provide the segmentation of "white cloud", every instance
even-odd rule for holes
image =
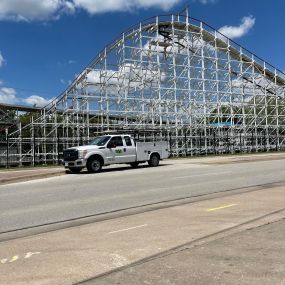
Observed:
[[[86,11],[90,14],[118,11],[131,11],[139,9],[145,9],[154,7],[164,9],[162,10],[167,10],[183,0],[103,0],[105,1],[99,0],[0,0],[0,20],[27,21],[57,19],[64,13],[72,13],[77,10],[82,9]]]
[[[145,43],[143,47],[143,56],[152,56],[156,54],[156,53],[160,53],[161,56],[170,53],[187,55],[187,52],[190,50],[194,51],[203,47],[204,47],[204,51],[213,52],[215,51],[213,46],[205,41],[200,39],[192,39],[187,36],[183,37],[183,38],[175,36],[170,40],[165,40],[164,36],[159,35],[152,38]]]
[[[166,78],[166,74],[164,72],[160,72],[156,70],[141,68],[137,65],[130,63],[126,63],[118,67],[118,71],[112,70],[93,70],[88,73],[86,78],[86,82],[88,83],[86,88],[90,92],[102,92],[102,85],[106,91],[110,94],[119,94],[124,88],[126,86],[131,89],[141,89],[147,86],[157,87],[160,82],[164,82]],[[75,86],[80,89],[82,85]]]
[[[42,97],[36,95],[32,95],[27,98],[23,99],[23,102],[29,105],[33,105],[32,106],[36,105],[38,107],[43,107],[50,103],[53,99],[50,99],[48,100]]]
[[[0,20],[28,21],[37,20],[46,20],[52,17],[58,17],[58,15],[64,11],[68,11],[72,12],[74,10],[74,6],[72,2],[65,0],[5,0],[0,0]]]
[[[100,13],[116,11],[131,11],[142,8],[145,9],[149,8],[154,7],[160,8],[164,10],[168,10],[176,4],[182,0],[103,0],[105,1],[99,0],[74,0],[75,7],[83,8],[91,14],[95,14]]]
[[[218,1],[216,0],[198,0],[200,3],[205,5],[208,4],[215,3]]]
[[[3,56],[0,50],[0,67],[2,67],[3,66],[5,61]]]
[[[165,73],[157,70],[148,69],[142,68],[138,65],[135,65],[131,63],[126,63],[118,67],[120,69],[118,71],[110,70],[94,70],[87,74],[87,83],[98,84],[98,85],[103,84],[107,86],[125,86],[126,84],[131,87],[138,87],[143,84],[140,82],[143,80],[145,84],[157,84],[158,81],[165,81]]]
[[[18,100],[16,96],[16,90],[12,88],[3,87],[1,88],[0,89],[0,101],[1,103],[10,104],[14,104],[18,102]]]
[[[241,24],[238,26],[224,26],[219,29],[219,32],[228,37],[232,39],[239,38],[243,36],[248,33],[250,29],[254,26],[255,22],[255,18],[251,15],[247,17],[243,17],[241,20]]]
[[[42,97],[35,95],[30,96],[26,98],[19,98],[15,89],[13,88],[4,87],[0,88],[0,103],[9,104],[25,104],[33,106],[35,105],[38,107],[43,107],[50,103],[50,102],[54,100],[54,98],[50,99],[46,99]]]

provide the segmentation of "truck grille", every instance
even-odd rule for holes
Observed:
[[[68,150],[69,149],[63,151],[64,162],[65,161],[74,161],[78,159],[78,151],[76,150],[72,150],[74,149]]]

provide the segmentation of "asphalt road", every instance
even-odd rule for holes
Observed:
[[[166,160],[158,168],[140,167],[134,170],[127,167],[106,170],[99,174],[90,174],[84,173],[77,175],[73,174],[0,186],[0,233],[33,226],[67,220],[117,210],[186,197],[190,197],[257,185],[268,184],[285,180],[285,159],[278,159],[255,161],[248,161],[227,163],[222,159],[196,159]]]

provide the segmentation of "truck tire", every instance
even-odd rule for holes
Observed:
[[[158,166],[159,164],[160,158],[158,154],[152,154],[149,161],[148,162],[149,166],[154,167]]]
[[[81,172],[82,168],[78,168],[74,167],[75,168],[69,168],[70,172],[75,173],[76,174]]]
[[[131,165],[130,166],[133,168],[137,168],[139,164],[138,162],[133,162],[129,164]]]
[[[100,159],[96,157],[92,158],[90,158],[87,162],[87,168],[88,172],[92,173],[96,173],[101,171],[102,165],[102,163]]]

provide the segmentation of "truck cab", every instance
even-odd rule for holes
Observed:
[[[167,142],[135,142],[131,136],[126,134],[127,135],[105,135],[97,137],[87,145],[69,148],[63,151],[64,159],[64,167],[74,173],[79,173],[85,166],[89,172],[99,172],[103,166],[114,164],[128,164],[133,167],[137,167],[139,163],[148,162],[150,166],[158,166],[160,160],[169,157]]]

